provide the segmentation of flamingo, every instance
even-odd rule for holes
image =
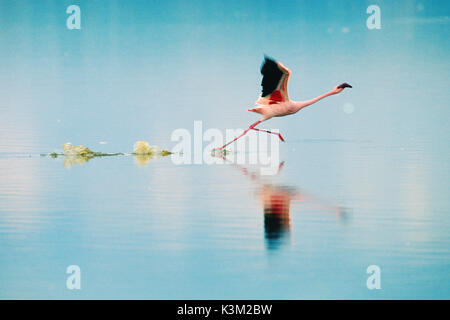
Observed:
[[[263,77],[261,84],[262,88],[262,92],[260,97],[255,103],[257,106],[248,110],[262,115],[262,118],[249,126],[244,132],[233,140],[220,147],[219,150],[223,149],[227,146],[243,136],[250,130],[261,131],[277,135],[281,141],[285,141],[281,134],[276,132],[255,128],[259,124],[274,117],[280,117],[294,114],[305,107],[315,103],[324,98],[341,92],[346,88],[353,88],[347,83],[343,83],[337,86],[332,90],[313,99],[305,101],[293,101],[289,99],[288,92],[288,83],[292,72],[280,62],[276,61],[266,55],[260,70]]]

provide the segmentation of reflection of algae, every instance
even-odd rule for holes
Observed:
[[[156,155],[146,154],[134,154],[133,159],[134,157],[134,161],[138,166],[143,167],[147,165],[151,159],[153,159],[157,157]]]
[[[134,145],[133,152],[134,160],[137,165],[142,167],[147,165],[151,159],[155,159],[161,156],[167,156],[172,153],[166,150],[162,150],[157,146],[151,146],[148,142],[144,141],[137,141]]]
[[[69,155],[64,158],[63,167],[66,168],[70,168],[74,165],[81,165],[90,160],[93,157],[81,156],[73,155]]]

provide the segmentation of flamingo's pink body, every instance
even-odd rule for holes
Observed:
[[[347,87],[351,88],[350,84],[344,83],[337,86],[332,90],[315,98],[310,100],[297,102],[289,99],[288,92],[288,84],[291,73],[292,72],[281,63],[266,57],[261,69],[263,76],[262,84],[263,91],[260,97],[255,103],[257,106],[247,110],[249,111],[261,114],[262,118],[258,121],[254,123],[238,137],[224,145],[220,149],[224,148],[244,135],[250,130],[263,131],[272,134],[277,134],[282,141],[284,140],[280,133],[271,132],[266,130],[255,128],[260,123],[274,117],[279,117],[294,114],[303,108],[312,104],[328,96],[336,94],[342,91]]]
[[[279,117],[293,114],[299,111],[301,107],[296,102],[288,100],[290,101],[285,101],[269,105],[261,105],[254,108],[247,110],[254,112],[262,114],[262,121],[265,121],[273,117]]]

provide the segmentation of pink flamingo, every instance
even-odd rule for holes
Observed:
[[[290,100],[288,94],[288,81],[292,72],[280,62],[277,62],[266,56],[261,68],[261,73],[263,77],[261,85],[262,87],[262,93],[260,97],[255,103],[257,106],[248,110],[262,115],[261,119],[249,126],[249,128],[233,140],[225,144],[219,149],[223,149],[230,144],[246,134],[250,130],[262,131],[272,134],[278,135],[281,141],[285,141],[280,133],[273,132],[256,128],[255,127],[262,122],[274,117],[280,117],[297,113],[301,109],[314,103],[324,98],[342,92],[346,87],[351,88],[353,87],[345,82],[337,86],[332,90],[313,99],[306,101],[300,101],[298,102]]]

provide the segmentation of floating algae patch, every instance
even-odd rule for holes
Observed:
[[[159,146],[152,146],[146,141],[138,141],[134,144],[133,153],[135,155],[147,155],[166,156],[172,154],[171,152],[160,148]]]
[[[64,153],[63,152],[64,159],[63,168],[69,168],[75,165],[81,165],[88,161],[94,157],[95,157],[95,153],[88,148],[81,145],[75,146],[70,143],[63,143]]]
[[[152,146],[146,141],[137,141],[134,145],[133,152],[134,160],[137,165],[142,167],[147,165],[151,159],[154,159],[172,154],[170,151],[160,149],[158,146]]]
[[[88,148],[82,145],[74,146],[69,142],[63,144],[64,151],[64,155],[69,156],[75,156],[90,157],[94,157],[95,153]]]
[[[163,156],[167,156],[172,154],[172,152],[165,150],[161,150],[160,155]]]
[[[173,153],[169,151],[161,149],[157,146],[151,146],[145,141],[137,141],[134,146],[134,149],[132,153],[105,153],[93,151],[82,145],[73,145],[69,142],[63,144],[63,153],[54,152],[47,154],[41,154],[41,156],[47,156],[53,158],[64,157],[64,167],[69,168],[76,164],[80,165],[90,160],[90,159],[99,157],[133,155],[136,163],[140,166],[145,166],[152,159],[167,156]]]
[[[63,153],[54,152],[47,154],[41,154],[41,156],[48,156],[52,158],[64,157],[64,162],[63,166],[66,168],[70,168],[72,166],[76,164],[80,165],[88,161],[93,158],[98,157],[114,156],[125,155],[122,153],[109,153],[95,152],[86,147],[82,145],[74,146],[69,142],[63,144],[63,149],[64,149]]]
[[[69,168],[76,164],[81,165],[93,158],[96,157],[114,156],[123,155],[123,153],[109,153],[95,152],[86,147],[82,145],[75,146],[70,143],[63,143],[64,153],[64,162],[63,167]]]
[[[81,145],[75,146],[70,143],[64,143],[63,145],[64,151],[63,155],[66,156],[76,156],[88,158],[100,157],[124,155],[124,153],[111,153],[95,152],[86,147],[85,147]]]
[[[137,141],[134,145],[133,149],[133,153],[138,155],[151,154],[153,153],[153,150],[151,146],[145,141]]]

